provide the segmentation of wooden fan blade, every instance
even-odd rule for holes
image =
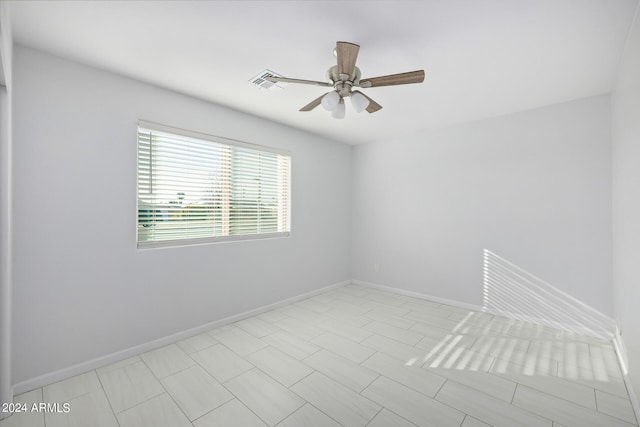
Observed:
[[[354,75],[356,62],[359,50],[359,45],[351,43],[338,41],[336,45],[337,64],[338,74],[345,74],[349,76],[349,79]]]
[[[313,85],[327,87],[333,87],[333,85],[329,83],[325,82],[306,80],[300,79],[296,79],[281,77],[265,77],[265,80],[275,83],[279,82],[294,83]]]
[[[382,106],[369,97],[363,93],[359,91],[356,90],[351,93],[357,93],[363,96],[369,100],[369,104],[367,108],[366,109],[367,112],[372,113],[378,111],[383,108]]]
[[[301,108],[299,111],[310,111],[317,107],[317,106],[321,104],[322,98],[327,94],[324,94],[319,97],[315,99],[308,104]]]
[[[364,79],[360,79],[360,87],[366,88],[370,87],[374,87],[420,83],[424,82],[425,74],[423,69],[418,71],[415,71],[371,78]]]

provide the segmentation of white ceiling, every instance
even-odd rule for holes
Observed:
[[[524,110],[610,91],[638,0],[427,0],[421,1],[200,1],[83,2],[31,1],[10,2],[11,23],[15,42],[151,83],[351,144],[393,139],[402,134]],[[346,120],[336,120],[320,107],[304,113],[297,110],[326,91],[323,87],[287,84],[282,90],[259,90],[247,81],[266,68],[288,77],[324,81],[326,70],[336,62],[332,50],[338,40],[361,44],[357,65],[367,77],[424,69],[427,76],[423,84],[362,89],[385,108],[373,114],[355,113],[348,104]]]

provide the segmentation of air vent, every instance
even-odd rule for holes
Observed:
[[[268,89],[272,90],[277,89],[283,89],[283,87],[278,84],[266,80],[266,77],[283,77],[283,76],[270,70],[265,70],[253,78],[248,81],[261,89]]]

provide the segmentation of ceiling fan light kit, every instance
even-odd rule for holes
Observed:
[[[337,58],[337,65],[330,68],[327,72],[327,82],[287,78],[278,76],[269,76],[264,79],[273,83],[281,82],[305,84],[328,87],[333,87],[334,90],[312,101],[300,109],[300,111],[310,111],[319,105],[331,112],[332,117],[340,119],[345,118],[345,111],[344,98],[350,97],[352,105],[358,113],[365,110],[372,114],[383,107],[361,92],[352,88],[364,88],[419,83],[424,82],[425,72],[421,70],[366,79],[362,79],[360,69],[355,65],[359,51],[359,45],[351,43],[338,41],[334,53]]]
[[[368,107],[370,103],[368,99],[363,95],[360,93],[356,91],[351,94],[351,101],[352,105],[357,113],[361,113],[362,112]]]
[[[321,104],[324,109],[328,111],[333,111],[339,103],[341,99],[340,95],[335,91],[331,91],[322,97],[322,99]]]
[[[332,117],[338,119],[344,119],[345,117],[345,107],[344,100],[340,97],[339,102],[331,112]]]

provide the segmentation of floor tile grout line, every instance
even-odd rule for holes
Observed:
[[[381,406],[379,410],[377,412],[365,425],[365,427],[369,426],[374,419],[385,409],[382,405],[379,406]]]
[[[154,376],[158,382],[161,382],[166,379],[175,375],[179,374],[192,368],[197,365],[197,361],[196,363],[192,358],[191,360],[195,363],[191,365],[184,368],[182,368],[163,377],[159,377],[149,368]]]
[[[514,374],[505,374],[493,372],[490,369],[487,373],[496,377],[504,379],[523,386],[541,393],[544,393],[555,398],[564,400],[578,406],[591,410],[598,410],[584,405],[580,403],[547,392],[533,385],[529,384],[523,384],[515,380]],[[575,385],[582,386],[589,389],[593,390],[595,396],[595,388],[561,378],[555,378],[562,382],[566,382]],[[554,378],[556,377],[550,376],[548,378]],[[534,377],[538,377],[537,375]],[[514,394],[515,396],[515,389]],[[513,401],[513,395],[512,398]]]
[[[160,396],[162,396],[162,394],[166,394],[166,391],[163,391],[163,392],[147,398],[130,407],[128,407],[118,412],[113,411],[116,416],[124,413],[152,400]]]
[[[554,420],[540,414],[531,411],[525,408],[520,407],[511,403],[504,401],[492,396],[487,395],[488,398],[497,400],[502,402],[505,404],[510,405],[519,410],[535,416],[544,420],[550,421],[553,425]],[[470,415],[459,409],[453,406],[447,404],[437,399],[437,394],[433,399],[447,406],[465,414],[466,415]],[[450,381],[458,384],[468,388],[473,388],[462,384],[458,383],[454,380],[448,379],[447,382]],[[486,424],[490,424],[482,419],[478,419]],[[476,417],[470,416],[474,419]],[[519,384],[517,384],[516,389]]]
[[[360,391],[356,391],[356,393],[367,399],[371,400],[362,394],[362,393],[381,377],[383,377],[383,374],[376,372],[377,376],[371,381]],[[386,379],[391,379],[389,378],[385,376]]]
[[[42,414],[43,427],[47,427],[47,423],[46,419],[45,414]],[[44,403],[44,386],[41,388],[42,394],[41,392],[42,399],[41,399]],[[116,421],[117,423],[117,418]]]
[[[287,387],[286,388],[290,390],[290,391],[298,396],[302,399],[306,401],[305,399],[304,399],[292,390],[290,389],[302,381],[315,373],[320,373],[320,372],[312,368],[311,367],[312,371],[310,373],[299,379],[299,380]],[[307,366],[309,365],[304,365]]]
[[[519,386],[521,385],[520,383],[516,383],[516,387],[515,387],[511,397],[510,404],[516,406],[513,402],[515,398],[515,396]]]
[[[229,400],[225,402],[217,407],[209,411],[197,419],[199,419],[209,414],[224,405],[230,402],[235,399],[252,413],[266,425],[269,426],[269,423],[265,420],[263,419],[243,402],[239,397],[224,385],[224,383],[220,383],[233,397]],[[195,420],[191,423],[193,424],[196,420]],[[228,380],[231,381],[232,379]],[[250,371],[245,371],[248,372]]]
[[[599,391],[604,394],[606,394],[615,398],[624,399],[618,396],[599,390],[594,389],[594,395],[596,403],[596,411],[600,413],[617,419],[624,422],[628,423],[630,422],[615,415],[614,415],[603,412],[598,409],[598,406],[597,391]],[[631,402],[629,401],[631,408],[631,412],[634,416],[635,418],[635,412],[633,408],[633,406],[631,406]],[[638,420],[636,419],[632,425],[638,426]]]
[[[250,361],[246,360],[241,356],[238,356],[235,352],[236,356],[237,356],[241,358],[246,362],[250,364],[252,367],[238,374],[223,381],[218,380],[213,374],[206,369],[206,368],[196,361],[200,367],[213,377],[216,381],[222,385],[227,382],[232,380],[245,373],[257,367],[252,363]],[[228,348],[226,348],[230,351],[233,351]],[[224,346],[221,342],[220,345]]]
[[[518,383],[518,386],[524,387],[552,398],[555,399],[561,400],[567,403],[572,404],[576,406],[580,406],[582,408],[605,416],[626,422],[615,416],[600,412],[594,409],[590,408],[584,406],[563,398],[548,393],[540,390],[535,389],[526,385]],[[512,403],[512,405],[523,410],[533,413],[540,417],[548,419],[548,418],[540,414],[535,413],[528,410]],[[554,422],[560,423],[560,421],[551,420]],[[514,397],[515,399],[515,392]]]
[[[97,371],[97,369],[95,369],[96,376],[100,385],[102,391],[108,403],[114,418],[115,419],[118,426],[120,426],[120,422],[117,417],[117,415],[109,398],[104,387],[104,385],[100,376]],[[46,423],[45,426],[46,427]]]
[[[192,421],[181,406],[178,403],[173,396],[165,386],[160,379],[156,379],[160,384],[160,385],[164,390],[168,397],[173,401],[175,405],[180,411],[192,426],[193,426],[193,422]]]
[[[182,372],[187,369],[189,369],[195,366],[199,367],[208,375],[234,397],[232,398],[237,398],[224,384],[224,383],[215,378],[209,371],[196,360],[191,357],[191,355],[187,355],[195,364],[179,372]],[[191,421],[190,419],[178,404],[175,400],[171,394],[166,388],[160,379],[156,378],[165,391],[178,407],[183,413],[187,419],[192,425],[195,420]],[[213,411],[226,403],[230,402],[228,401],[227,401],[223,403],[214,408],[207,412],[208,415],[208,413]],[[216,345],[221,345],[225,347],[226,348],[222,343],[219,342],[211,346],[207,347],[208,348],[212,347]],[[229,381],[236,377],[240,375],[242,375],[242,373],[241,373],[228,380]],[[172,375],[168,375],[170,376],[164,377],[167,378]],[[203,414],[202,416],[206,415],[207,414]],[[198,419],[200,418],[202,417],[198,417]],[[246,361],[249,363],[251,362]],[[177,374],[178,372],[174,373]],[[201,350],[202,351],[206,349]],[[230,348],[229,351],[231,351]],[[249,371],[244,371],[247,372]]]
[[[135,355],[114,363],[107,365],[94,369],[99,377],[101,374],[106,374],[125,367],[142,361],[142,358],[139,356],[143,353],[139,353]],[[115,365],[118,365],[130,359],[135,359],[128,363],[121,365],[123,366],[114,367],[108,370],[105,369]],[[97,372],[102,371],[104,372]]]
[[[379,412],[379,413],[383,411],[381,410],[385,410],[395,415],[411,424],[415,426],[417,426],[416,424],[402,416],[403,415],[398,414],[392,410],[381,405],[379,405],[383,407],[382,408]],[[457,410],[460,412],[463,412],[461,411]]]
[[[323,411],[319,408],[301,397],[300,398],[305,401],[305,404],[307,404],[313,407],[326,416],[341,426],[346,427],[348,427],[332,417],[330,415]],[[305,406],[303,405],[291,414],[289,416],[293,415],[296,412]],[[298,396],[300,395],[295,394]],[[281,420],[280,423],[282,422]]]
[[[452,409],[463,414],[464,415],[462,421],[461,420],[461,425],[468,414],[462,410],[442,401],[437,399],[437,397],[440,392],[444,386],[446,384],[443,384],[438,391],[434,396],[432,399],[442,405]],[[455,383],[455,381],[448,379],[445,383],[450,381]],[[485,421],[479,420],[483,422]]]
[[[191,420],[184,410],[182,408],[175,399],[170,391],[166,387],[162,382],[163,379],[166,379],[181,372],[183,372],[194,367],[198,367],[202,369],[211,379],[221,386],[228,392],[233,396],[233,393],[228,389],[209,372],[202,366],[196,361],[193,358],[194,364],[180,371],[176,372],[161,379],[158,378],[158,381],[165,391],[183,413],[189,422],[193,425],[195,419]],[[218,408],[234,398],[224,402],[207,412],[208,413]],[[197,419],[202,418],[198,417]]]
[[[447,383],[452,380],[444,376],[445,380],[435,393],[432,398],[434,400],[438,400],[436,399],[438,395],[442,390]]]
[[[363,366],[365,362],[366,362],[372,358],[373,357],[382,352],[379,351],[374,349],[374,353],[373,353],[361,362],[357,364],[360,366]]]

